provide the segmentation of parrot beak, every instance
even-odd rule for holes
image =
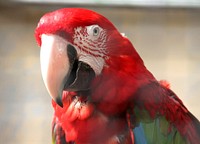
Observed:
[[[95,73],[93,69],[87,64],[78,60],[78,55],[75,47],[71,44],[61,37],[56,35],[51,35],[43,34],[41,37],[42,44],[41,45],[40,56],[40,60],[42,77],[44,81],[44,83],[49,93],[55,102],[62,107],[63,107],[62,99],[62,95],[64,90],[71,91],[84,91],[89,89],[91,80],[95,77]]]

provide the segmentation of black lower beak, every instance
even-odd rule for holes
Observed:
[[[82,91],[86,91],[90,89],[90,85],[92,80],[94,79],[95,75],[95,73],[93,69],[88,64],[81,61],[78,61],[76,49],[72,45],[68,44],[70,45],[67,45],[67,52],[70,64],[70,68],[69,72],[66,76],[64,81],[64,89],[62,90],[71,91],[75,91],[79,92]],[[57,97],[56,102],[56,103],[62,107],[63,107],[62,101],[62,97]]]
[[[95,76],[95,73],[93,69],[87,64],[81,61],[78,61],[76,49],[71,45],[68,45],[67,47],[69,60],[71,64],[70,68],[71,70],[67,77],[66,78],[64,89],[70,91],[81,91],[88,90],[90,88],[90,84],[92,80]]]
[[[67,81],[65,85],[64,89],[71,91],[82,91],[89,90],[90,88],[90,84],[94,77],[95,77],[95,73],[93,69],[87,64],[83,62],[79,61],[75,61],[75,64],[74,62],[73,68]]]

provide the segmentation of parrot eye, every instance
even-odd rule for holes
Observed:
[[[98,37],[100,34],[102,30],[102,28],[97,25],[92,25],[90,26],[85,27],[87,28],[87,30],[88,34],[92,37],[91,38],[93,37],[94,39],[98,38]]]
[[[93,32],[93,36],[97,36],[99,33],[99,29],[100,31],[99,27],[94,27]]]

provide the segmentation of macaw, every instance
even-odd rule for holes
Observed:
[[[120,33],[112,23],[105,17],[91,10],[80,8],[63,8],[46,14],[40,19],[35,31],[35,37],[38,44],[41,48],[40,53],[41,71],[44,83],[52,99],[52,103],[54,110],[54,115],[52,125],[52,140],[54,144],[200,144],[200,125],[199,120],[192,115],[175,93],[171,90],[168,82],[164,81],[158,81],[153,75],[145,66],[143,61],[132,44],[127,37]]]

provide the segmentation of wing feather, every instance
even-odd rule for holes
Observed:
[[[165,87],[158,82],[152,80],[149,84],[142,87],[138,90],[134,96],[133,102],[131,108],[132,110],[130,114],[132,119],[131,124],[134,128],[133,127],[134,139],[136,144],[199,144],[200,140],[200,124],[198,120],[189,112],[183,104],[181,100],[167,87]]]

